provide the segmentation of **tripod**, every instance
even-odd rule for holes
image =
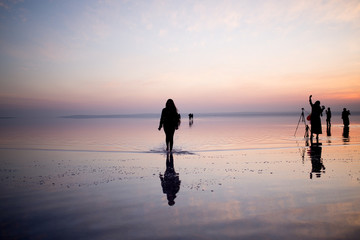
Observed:
[[[303,122],[305,126],[305,131],[304,138],[309,136],[308,132],[309,128],[307,124],[306,123],[305,117],[304,114],[304,108],[302,108],[302,111],[297,125],[294,135],[295,136],[299,126],[300,122]]]

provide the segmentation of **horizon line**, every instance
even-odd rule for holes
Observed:
[[[281,111],[271,112],[259,111],[255,112],[247,111],[242,112],[217,112],[197,113],[195,112],[183,113],[185,117],[190,113],[194,114],[195,117],[230,117],[263,116],[292,116],[301,115],[302,112],[289,111],[279,112]],[[158,113],[136,113],[132,114],[82,114],[70,115],[60,116],[57,118],[70,118],[76,119],[99,118],[153,118],[158,117],[162,114]],[[360,111],[353,111],[351,115],[360,115]],[[335,111],[331,113],[334,115],[341,115],[341,112]],[[311,114],[309,112],[305,111],[305,115]]]
[[[183,112],[182,115],[183,118],[188,116],[189,113],[193,113],[195,117],[243,117],[266,116],[294,116],[301,115],[301,110],[297,112],[293,111],[276,111],[272,112],[266,111],[240,111],[218,112]],[[102,118],[155,118],[160,117],[161,113],[129,113],[127,114],[78,114],[54,116],[55,115],[44,116],[40,116],[43,117],[64,118],[79,119]],[[21,118],[32,118],[39,117],[39,115],[32,116],[28,115],[23,116],[0,116],[0,120],[7,120]],[[351,111],[352,115],[356,116],[360,115],[360,111]],[[332,114],[335,115],[341,115],[341,111],[333,111]],[[306,116],[311,113],[307,111],[303,111]]]

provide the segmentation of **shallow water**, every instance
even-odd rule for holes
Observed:
[[[2,120],[0,146],[1,161],[0,174],[0,222],[2,239],[210,239],[357,239],[360,233],[360,169],[359,122],[353,116],[348,138],[343,138],[343,128],[340,121],[332,123],[332,136],[321,135],[319,145],[309,146],[303,137],[304,129],[301,125],[295,137],[294,133],[298,122],[298,116],[276,117],[212,117],[196,118],[191,128],[185,119],[176,135],[173,168],[176,173],[170,175],[170,188],[163,185],[161,181],[170,165],[165,163],[172,158],[164,152],[164,133],[157,130],[158,119],[61,119],[24,121],[17,119],[6,122]],[[168,192],[175,188],[175,197]],[[176,203],[169,205],[170,199]]]
[[[48,150],[122,152],[162,152],[165,147],[163,131],[157,130],[159,120],[155,118],[115,118],[99,119],[91,118],[85,119],[56,118],[52,119],[2,119],[0,128],[2,135],[0,139],[0,149],[31,149]],[[191,126],[187,119],[183,119],[180,128],[175,134],[175,151],[194,152],[257,149],[263,149],[297,147],[297,142],[303,141],[305,132],[305,125],[302,121],[298,126],[299,117],[290,115],[278,117],[272,116],[222,117],[221,116],[196,118]],[[320,135],[320,142],[327,145],[360,144],[360,116],[352,116],[348,138],[343,138],[344,129],[339,116],[334,116],[330,137],[326,135],[326,126],[323,126],[323,135]]]

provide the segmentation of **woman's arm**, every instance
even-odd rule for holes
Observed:
[[[163,123],[164,119],[163,121],[164,113],[164,108],[162,111],[160,120],[158,130],[160,131],[162,127]]]
[[[179,113],[177,116],[177,120],[175,128],[177,131],[181,123],[181,116]]]
[[[309,98],[309,102],[311,106],[313,106],[312,99],[312,95],[310,95]]]

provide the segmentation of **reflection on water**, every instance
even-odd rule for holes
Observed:
[[[328,125],[327,128],[327,136],[330,137],[331,135],[331,125]]]
[[[330,144],[332,143],[331,138],[331,124],[328,124],[327,126],[326,133],[327,131],[327,135],[328,139],[327,137],[327,143]]]
[[[181,182],[179,178],[179,174],[175,172],[174,165],[174,160],[173,155],[172,153],[168,153],[166,157],[166,169],[163,175],[161,173],[160,176],[161,184],[163,192],[163,193],[167,195],[168,205],[172,207],[175,203],[176,194],[179,192]]]
[[[312,169],[310,174],[310,178],[311,180],[313,176],[313,172],[315,174],[317,178],[319,178],[321,177],[321,173],[325,173],[325,166],[323,165],[323,161],[321,157],[322,155],[322,144],[320,143],[313,143],[309,148],[308,153],[310,157],[312,166]]]
[[[192,127],[194,122],[193,119],[189,119],[189,127],[191,128]]]
[[[87,239],[91,240],[120,238],[134,240],[149,239],[193,239],[358,239],[360,204],[359,200],[360,168],[358,146],[350,144],[330,147],[324,144],[304,147],[305,162],[300,160],[299,153],[293,149],[268,149],[256,150],[205,152],[194,154],[166,154],[165,168],[163,152],[150,153],[85,152],[0,150],[2,158],[0,172],[0,187],[3,191],[0,195],[0,220],[2,231],[8,233],[8,239]],[[315,181],[308,178],[310,169],[316,174],[318,170],[323,176]],[[323,174],[322,160],[327,167],[326,178]],[[175,200],[176,204],[171,207],[163,207],[168,203],[173,204]],[[176,170],[181,172],[181,182],[178,174]],[[161,188],[159,183],[159,171],[160,173]]]
[[[344,126],[343,129],[343,142],[346,143],[350,142],[349,131],[349,126]]]

